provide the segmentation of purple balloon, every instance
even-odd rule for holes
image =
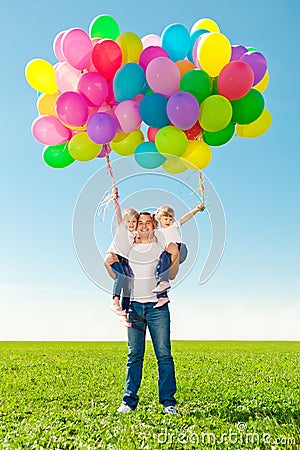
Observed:
[[[95,113],[89,118],[87,125],[87,133],[92,141],[98,144],[106,144],[110,142],[114,138],[116,134],[116,125],[114,119],[106,113]]]
[[[254,79],[253,86],[254,86],[260,81],[261,81],[265,74],[267,69],[267,63],[265,58],[262,54],[258,52],[251,51],[249,52],[244,53],[240,59],[241,60],[247,63],[252,69],[254,73]]]
[[[169,99],[167,105],[167,114],[172,124],[179,128],[183,130],[189,130],[196,122],[199,116],[200,110],[198,102],[196,98],[191,94],[187,92],[177,92],[172,95]]]
[[[241,45],[231,45],[232,53],[230,61],[232,61],[239,60],[243,54],[247,52],[247,48]]]
[[[145,48],[140,55],[139,60],[139,64],[146,72],[146,69],[148,65],[154,58],[162,56],[165,57],[169,58],[169,56],[166,50],[161,47],[157,46],[150,46],[146,48]]]

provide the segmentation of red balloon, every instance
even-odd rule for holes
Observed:
[[[155,137],[157,133],[159,130],[159,128],[157,128],[149,127],[147,131],[147,135],[148,139],[150,142],[154,142],[155,141]]]
[[[186,135],[188,139],[189,140],[193,140],[199,136],[201,134],[202,130],[202,129],[198,120],[197,120],[195,124],[188,130],[182,130]]]
[[[92,61],[94,65],[98,72],[108,80],[112,80],[116,72],[120,68],[122,61],[122,52],[120,47],[115,41],[108,39],[103,39],[97,43],[93,49],[92,54]]]
[[[218,77],[218,89],[220,94],[230,100],[236,100],[241,98],[245,96],[250,90],[253,84],[254,78],[254,73],[250,65],[242,61],[238,60],[236,61],[232,61],[225,65],[221,71]]]

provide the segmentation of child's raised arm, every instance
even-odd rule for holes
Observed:
[[[118,225],[120,225],[122,222],[122,216],[120,206],[118,200],[118,188],[116,187],[115,186],[112,190],[113,200],[115,212],[117,220]]]
[[[203,211],[205,208],[204,204],[202,203],[198,205],[194,208],[194,209],[190,211],[179,219],[179,220],[180,226],[188,221],[196,214],[200,211]]]

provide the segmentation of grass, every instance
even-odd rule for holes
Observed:
[[[143,381],[139,392],[140,402],[137,411],[128,415],[116,415],[115,412],[121,401],[124,384],[127,350],[126,342],[106,342],[91,343],[81,342],[0,342],[0,449],[117,449],[178,449],[189,448],[212,449],[300,449],[299,384],[299,359],[300,342],[239,342],[173,341],[172,347],[177,377],[178,416],[165,416],[157,399],[157,366],[151,343],[147,343]]]

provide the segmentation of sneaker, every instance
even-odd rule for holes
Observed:
[[[155,304],[153,308],[159,308],[170,302],[169,298],[166,296],[167,297],[162,297],[158,299],[157,303]]]
[[[167,414],[177,415],[178,413],[178,412],[174,406],[168,406],[164,408],[164,412]]]
[[[117,315],[122,316],[126,316],[126,311],[122,309],[119,305],[120,304],[114,303],[113,303],[111,307],[111,311],[115,313]]]
[[[128,413],[133,412],[133,408],[132,410],[127,404],[123,403],[122,403],[120,407],[117,409],[117,413]]]
[[[152,293],[161,293],[171,288],[171,285],[166,281],[161,281],[152,291]]]

